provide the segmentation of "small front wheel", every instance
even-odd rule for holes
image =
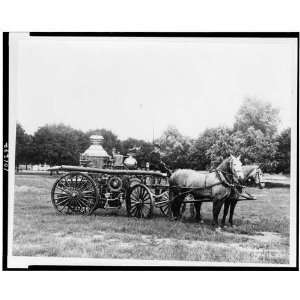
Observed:
[[[161,212],[164,216],[171,217],[172,215],[170,202],[169,195],[169,191],[166,191],[161,194],[161,195],[156,201],[156,206],[159,207],[159,208]]]
[[[142,184],[137,184],[132,187],[132,188],[128,196],[126,205],[127,211],[128,216],[132,217],[143,218],[149,218],[152,216],[153,208],[153,198],[151,192],[148,187]]]

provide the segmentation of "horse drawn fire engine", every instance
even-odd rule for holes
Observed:
[[[115,152],[112,159],[101,146],[102,136],[91,136],[91,145],[80,157],[80,166],[64,166],[53,168],[51,170],[67,172],[54,183],[51,193],[52,204],[58,212],[64,214],[76,214],[89,215],[99,208],[105,209],[110,208],[120,208],[125,205],[128,217],[147,218],[152,216],[154,207],[159,208],[163,215],[178,217],[185,208],[185,203],[194,203],[198,205],[203,202],[209,202],[221,196],[220,201],[213,201],[217,211],[219,211],[224,199],[234,194],[237,200],[255,200],[253,196],[246,192],[239,192],[242,186],[237,181],[243,171],[239,159],[232,156],[223,161],[221,165],[213,172],[205,175],[192,170],[177,170],[170,178],[164,173],[157,171],[151,171],[147,169],[137,169],[137,162],[130,152],[127,158]],[[262,175],[255,175],[258,181]],[[173,193],[173,198],[168,194]],[[218,219],[216,213],[214,219]]]
[[[128,216],[144,218],[151,217],[154,207],[159,208],[163,215],[168,215],[169,209],[169,189],[167,175],[158,171],[140,170],[136,170],[136,162],[134,158],[130,153],[126,159],[122,155],[116,154],[112,160],[101,145],[102,136],[91,136],[91,145],[80,157],[80,162],[81,166],[63,166],[50,169],[51,170],[67,172],[54,183],[51,193],[52,202],[54,207],[59,213],[68,214],[76,214],[89,215],[98,208],[121,208],[125,203]]]

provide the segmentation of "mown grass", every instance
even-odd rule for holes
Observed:
[[[181,260],[256,263],[276,263],[280,264],[289,262],[289,188],[266,189],[262,190],[252,188],[248,190],[257,196],[258,200],[252,201],[245,201],[238,203],[235,216],[236,227],[219,232],[211,225],[211,203],[206,203],[201,206],[205,224],[199,224],[191,220],[180,222],[171,221],[156,211],[152,219],[135,219],[126,217],[125,208],[115,211],[97,210],[93,216],[66,216],[57,214],[51,204],[50,193],[51,187],[55,179],[47,176],[30,175],[16,175],[16,182],[14,220],[14,233],[13,254],[25,256],[47,256],[70,257],[150,259],[169,260]]]

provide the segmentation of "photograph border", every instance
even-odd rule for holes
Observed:
[[[264,266],[206,266],[94,266],[60,265],[31,265],[26,268],[11,268],[7,266],[8,242],[8,170],[3,163],[3,217],[2,266],[2,270],[46,270],[50,271],[55,270],[69,271],[78,270],[84,271],[88,270],[117,271],[155,271],[159,270],[164,271],[299,271],[299,159],[298,161],[299,153],[299,32],[30,32],[29,35],[39,37],[180,37],[185,38],[189,37],[210,38],[297,38],[297,148],[296,152],[297,156],[296,161],[296,200],[296,266],[287,267],[273,266],[268,267]],[[3,32],[3,146],[9,142],[9,32]]]

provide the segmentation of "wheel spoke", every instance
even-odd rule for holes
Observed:
[[[94,190],[87,190],[85,191],[81,191],[82,194],[94,193]]]
[[[145,189],[143,188],[141,188],[140,193],[139,195],[140,199],[144,199],[144,197]]]
[[[60,196],[58,195],[67,196],[68,194],[68,193],[54,192],[54,194]]]
[[[94,186],[92,184],[91,185],[89,181],[84,178],[83,178],[80,183],[78,187],[78,191],[82,192],[83,191],[86,189],[94,189]]]
[[[95,198],[95,196],[86,196],[82,195],[81,198],[86,200],[90,202],[90,201],[94,202]]]
[[[84,201],[82,198],[78,198],[77,200],[79,204],[83,207],[85,207],[89,204],[85,202]]]
[[[137,206],[137,211],[136,209],[135,217],[138,217],[136,218],[140,217],[140,208],[141,207]]]
[[[82,203],[80,199],[76,199],[78,200],[76,201],[79,207],[82,208],[85,206],[83,205],[82,204]]]
[[[60,201],[59,201],[55,204],[58,206],[64,205],[62,204],[66,204],[71,201],[69,200],[71,199],[67,198],[65,199],[64,199]]]
[[[139,202],[134,202],[136,203],[131,204],[131,207],[137,207],[139,204]]]
[[[82,197],[81,200],[84,205],[89,207],[93,205],[93,202],[89,200]]]
[[[83,190],[88,183],[88,182],[86,179],[85,181],[82,179],[79,186],[78,185],[78,190],[81,191]]]
[[[151,203],[151,198],[149,194],[148,194],[143,198],[143,202],[145,202],[149,200]]]
[[[135,217],[137,213],[138,207],[137,206],[133,206],[135,207],[131,208],[130,213],[131,211],[131,215]]]
[[[69,195],[65,194],[61,194],[60,196],[55,195],[56,197],[54,198],[59,200],[62,199],[69,198]]]
[[[133,199],[134,199],[135,202],[139,202],[139,199],[135,192],[135,189],[131,194],[130,198]]]
[[[130,197],[131,202],[138,203],[140,202],[135,198],[134,199],[132,194]]]
[[[55,198],[56,203],[59,203],[64,201],[67,200],[69,201],[70,199],[70,197],[58,197],[60,198]]]
[[[66,193],[69,193],[67,191],[57,186],[56,188]]]
[[[136,204],[135,206],[131,206],[130,209],[130,213],[133,214],[133,213],[137,208]]]
[[[61,213],[67,205],[67,202],[63,207],[62,209],[58,209]],[[69,206],[68,207],[69,209]]]
[[[150,211],[150,207],[144,206],[143,205],[142,210],[143,212],[146,208],[146,212],[145,214],[147,217],[147,215]]]
[[[138,200],[139,198],[139,186],[138,188],[133,190],[132,194],[135,198],[136,199]]]
[[[69,186],[66,185],[62,182],[58,183],[61,185],[59,186],[63,186],[61,187],[67,190],[69,190]]]
[[[59,182],[62,184],[65,182],[65,183],[64,187],[65,185],[68,189],[70,186],[70,185],[66,176],[65,178],[62,178],[64,179]]]
[[[166,216],[168,215],[169,207],[168,205],[165,205],[160,207],[162,213]]]

